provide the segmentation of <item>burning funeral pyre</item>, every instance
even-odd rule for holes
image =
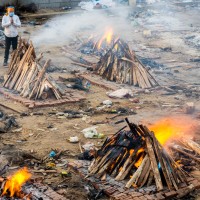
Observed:
[[[180,168],[170,155],[166,152],[162,146],[156,138],[153,132],[149,131],[147,127],[142,125],[138,125],[131,123],[126,119],[129,125],[130,131],[122,130],[118,132],[110,138],[107,138],[98,153],[97,157],[92,163],[89,168],[89,176],[94,175],[102,180],[105,180],[107,175],[114,177],[116,181],[120,181],[125,180],[126,182],[125,187],[128,188],[134,187],[135,188],[140,188],[145,186],[149,186],[155,184],[158,191],[162,191],[166,185],[169,190],[179,190],[181,184],[187,184],[187,178],[190,176],[181,168]]]
[[[137,57],[135,53],[131,50],[128,44],[123,40],[118,37],[114,36],[112,29],[108,30],[101,38],[97,40],[93,37],[89,38],[89,40],[80,47],[78,50],[85,54],[94,54],[100,56],[100,60],[99,61],[94,68],[94,71],[105,79],[119,83],[123,83],[131,85],[138,86],[142,88],[150,88],[158,85],[157,81],[154,78],[140,61]],[[88,68],[89,70],[89,65]]]
[[[20,169],[13,174],[12,176],[7,176],[9,177],[5,178],[0,177],[0,188],[1,186],[0,199],[3,200],[21,200],[19,199],[28,200],[60,200],[67,199],[56,192],[46,185],[44,185],[41,183],[34,180],[36,179],[31,179],[32,175],[29,170],[25,167],[21,169]]]
[[[100,37],[96,37],[92,35],[91,35],[88,40],[81,45],[78,50],[82,53],[85,54],[94,54],[98,56],[104,56],[106,53],[110,48],[113,43],[113,38],[114,40],[113,34],[114,34],[112,29],[110,27],[104,34],[103,36],[99,38]]]
[[[107,52],[104,56],[102,56],[96,66],[95,71],[104,78],[108,80],[115,81],[115,82],[128,84],[141,87],[142,88],[149,88],[158,85],[157,81],[152,76],[143,65],[136,56],[134,52],[130,49],[127,43],[126,43],[121,39],[117,39],[114,43],[113,45]]]
[[[24,168],[16,172],[13,176],[9,177],[8,177],[3,186],[3,190],[1,196],[9,197],[13,197],[21,199],[25,199],[27,200],[31,199],[31,194],[25,194],[22,189],[22,186],[31,178],[31,174],[29,172],[27,168]]]

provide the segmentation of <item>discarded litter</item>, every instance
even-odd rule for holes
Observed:
[[[90,138],[88,139],[96,138],[101,139],[105,137],[106,136],[102,133],[98,133],[96,129],[97,127],[98,126],[94,126],[87,128],[83,130],[82,129],[82,133],[83,133],[85,138]]]
[[[98,134],[97,129],[96,131],[97,126],[93,126],[82,130],[82,132],[86,138],[93,138],[98,136]]]
[[[77,136],[73,136],[69,138],[69,142],[74,143],[75,143],[79,142],[79,138]]]
[[[51,151],[49,155],[50,158],[52,158],[56,156],[56,152],[55,151]]]
[[[103,101],[103,105],[112,105],[113,104],[112,101],[108,100],[104,100],[106,101]]]
[[[133,93],[132,90],[128,89],[126,89],[122,88],[122,89],[117,90],[113,92],[107,94],[109,97],[114,98],[126,98],[133,97]]]
[[[79,6],[83,9],[89,11],[94,10],[92,9],[103,8],[105,9],[106,8],[115,6],[115,3],[111,0],[94,0],[92,1],[83,1],[79,3]]]
[[[87,142],[86,144],[82,145],[83,148],[86,152],[86,150],[90,150],[94,148],[95,147],[94,143]]]

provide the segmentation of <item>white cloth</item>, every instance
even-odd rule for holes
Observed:
[[[11,18],[10,16],[4,15],[2,21],[2,26],[4,29],[4,34],[8,37],[16,37],[18,35],[18,31],[17,28],[21,26],[21,23],[19,17],[16,15],[15,14],[12,18],[13,18],[13,23],[11,23]]]

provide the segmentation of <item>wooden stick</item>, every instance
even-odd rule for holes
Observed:
[[[164,165],[163,159],[164,159],[160,151],[161,151],[159,148],[158,142],[156,138],[155,137],[154,133],[151,134],[153,138],[154,148],[155,146],[155,151],[157,155],[159,162],[161,166],[162,171],[165,178],[165,180],[169,189],[170,190],[174,189],[173,188],[172,184],[170,180],[170,176],[169,178],[167,171],[167,167],[168,166]]]
[[[185,145],[189,147],[198,154],[200,155],[200,145],[193,141],[188,139],[188,140],[182,138],[182,140],[181,140]]]
[[[82,150],[81,142],[79,142],[79,148],[81,153],[83,153],[83,148]]]
[[[39,72],[37,79],[37,80],[32,91],[29,96],[29,100],[30,99],[37,93],[38,87],[42,79],[43,78],[47,68],[49,66],[50,60],[51,59],[47,60],[45,64],[44,65],[43,69]]]
[[[1,103],[0,102],[0,106],[4,107],[5,108],[13,111],[19,114],[21,114],[21,112],[17,111],[17,110],[10,107]]]
[[[71,64],[77,65],[82,67],[87,68],[92,67],[81,63],[75,62],[71,62]]]
[[[128,188],[132,187],[130,186],[134,184],[135,184],[135,186],[138,179],[142,172],[142,171],[147,163],[148,163],[148,159],[149,159],[148,155],[146,155],[143,160],[139,167],[133,175],[132,177],[127,183],[125,187]]]
[[[183,154],[193,159],[199,163],[200,163],[200,159],[199,159],[192,155],[182,150],[177,146],[179,145],[173,145],[175,146],[171,146],[169,147],[176,151],[178,151],[178,152]]]
[[[163,190],[163,186],[160,174],[158,168],[158,164],[156,160],[155,154],[153,148],[152,143],[149,137],[144,138],[146,139],[146,141],[147,149],[151,164],[151,168],[154,174],[154,177],[156,185],[158,191]]]

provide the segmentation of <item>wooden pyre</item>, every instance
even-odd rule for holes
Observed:
[[[89,168],[89,176],[95,175],[103,180],[108,175],[115,177],[115,180],[119,181],[126,180],[126,188],[130,188],[132,186],[138,188],[145,186],[149,186],[155,183],[157,191],[162,191],[166,185],[169,190],[178,190],[181,183],[187,183],[187,179],[189,175],[182,169],[178,166],[171,156],[167,153],[155,137],[154,133],[149,130],[146,126],[142,125],[138,125],[131,123],[126,119],[129,125],[130,129],[129,131],[123,130],[119,131],[111,137],[106,139],[100,150],[96,153],[98,154],[91,164]]]
[[[127,43],[126,43],[121,39],[117,39],[113,44],[111,48],[109,49],[105,55],[101,57],[100,61],[97,64],[95,69],[96,73],[100,75],[104,78],[111,81],[115,81],[115,82],[128,84],[141,87],[142,88],[150,88],[159,84],[157,82],[145,67],[139,60],[136,56],[134,52],[130,49]]]
[[[34,48],[32,44],[20,39],[19,41],[18,48],[13,52],[10,64],[9,69],[8,75],[4,83],[5,88],[19,92],[21,96],[27,98],[36,100],[37,99],[45,99],[50,97],[48,96],[52,96],[57,99],[62,99],[64,95],[64,91],[60,88],[52,78],[46,74],[46,70],[49,65],[50,60],[46,61],[46,63],[42,67],[38,61],[42,58],[42,54],[39,58],[36,58],[35,52]]]

